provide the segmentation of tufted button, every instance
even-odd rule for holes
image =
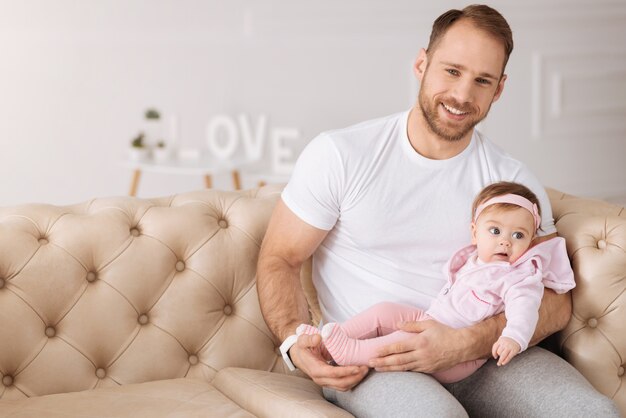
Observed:
[[[102,368],[98,368],[95,373],[98,378],[101,379],[105,378],[106,376],[106,371]]]
[[[0,289],[4,287],[5,285],[5,280],[2,278],[0,278]]]
[[[592,328],[596,328],[598,324],[598,322],[596,318],[592,318],[588,320],[588,326]]]
[[[605,249],[607,245],[606,241],[604,240],[599,240],[597,243],[597,247],[600,249]]]
[[[195,365],[198,364],[199,360],[197,356],[192,354],[188,358],[188,360],[191,365]]]
[[[44,245],[48,244],[48,240],[47,239],[42,237],[38,241],[40,245]]]
[[[622,377],[623,376],[625,371],[623,366],[620,366],[618,370],[618,373],[617,373],[619,377]]]
[[[228,316],[229,315],[231,315],[233,311],[232,307],[229,305],[225,305],[223,309],[224,314]]]
[[[97,276],[95,272],[90,271],[90,272],[87,273],[86,280],[91,283],[95,281],[97,278]]]
[[[2,379],[2,384],[6,387],[12,386],[14,381],[12,376],[8,375],[5,375]]]
[[[138,318],[138,323],[142,325],[146,325],[149,321],[148,315],[146,314],[141,314]]]
[[[218,225],[222,228],[226,228],[228,227],[228,223],[225,219],[221,219],[218,221]]]
[[[185,263],[183,261],[179,260],[176,264],[175,267],[176,271],[181,272],[185,269]]]
[[[47,326],[45,330],[45,335],[50,338],[54,337],[56,335],[56,331],[54,327],[50,326]]]
[[[134,237],[138,237],[140,234],[140,232],[138,228],[134,227],[130,229],[130,234]]]

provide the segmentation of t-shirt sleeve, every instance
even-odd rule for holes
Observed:
[[[322,133],[312,140],[305,148],[299,156],[290,179],[281,196],[282,200],[290,210],[306,223],[319,229],[328,230],[332,229],[340,215],[341,192],[344,180],[343,167],[338,150],[330,137]]]
[[[550,201],[544,187],[534,175],[524,165],[517,174],[513,181],[523,184],[535,193],[539,201],[541,210],[541,226],[537,233],[538,236],[546,236],[557,232],[554,222]]]

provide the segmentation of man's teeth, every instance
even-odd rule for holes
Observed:
[[[442,104],[446,110],[447,110],[451,113],[457,115],[461,115],[469,113],[467,112],[463,112],[455,108],[449,106],[443,103]]]

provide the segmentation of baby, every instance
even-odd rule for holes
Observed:
[[[488,186],[479,193],[474,202],[471,227],[472,245],[455,252],[443,270],[448,281],[426,311],[414,307],[393,303],[379,303],[341,324],[328,322],[321,331],[324,346],[338,365],[368,365],[369,360],[377,356],[378,348],[410,338],[413,334],[397,330],[396,323],[434,319],[455,329],[470,326],[505,311],[507,324],[498,340],[492,346],[492,356],[498,360],[498,365],[505,365],[516,355],[527,348],[538,321],[538,310],[542,300],[544,285],[559,293],[565,293],[575,286],[574,279],[563,238],[554,238],[531,247],[531,243],[541,223],[539,203],[535,194],[523,185],[507,182],[500,182]],[[485,363],[485,358],[459,364],[448,370],[432,373],[442,383],[456,382],[470,375]],[[319,333],[319,329],[303,323],[297,330],[297,335]]]

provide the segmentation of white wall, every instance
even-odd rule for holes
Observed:
[[[72,203],[98,196],[127,194],[131,171],[121,165],[130,139],[143,127],[143,110],[153,105],[167,117],[175,114],[180,118],[182,146],[197,148],[205,146],[205,126],[213,115],[247,113],[253,122],[261,113],[269,117],[269,127],[298,127],[302,139],[293,147],[296,153],[318,132],[407,109],[413,103],[416,87],[410,68],[418,49],[426,45],[432,21],[447,8],[464,6],[466,2],[398,0],[389,2],[354,0],[287,1],[115,0],[1,0],[0,5],[0,169],[1,185],[0,206],[29,202]],[[507,17],[514,31],[516,45],[508,67],[509,78],[502,99],[494,106],[484,128],[489,136],[515,156],[526,162],[545,184],[575,194],[602,196],[626,195],[626,2],[622,0],[563,0],[515,2],[501,0],[489,2]],[[145,173],[140,187],[139,196],[163,195],[204,187],[200,177]],[[231,187],[226,178],[217,178],[217,187]]]

